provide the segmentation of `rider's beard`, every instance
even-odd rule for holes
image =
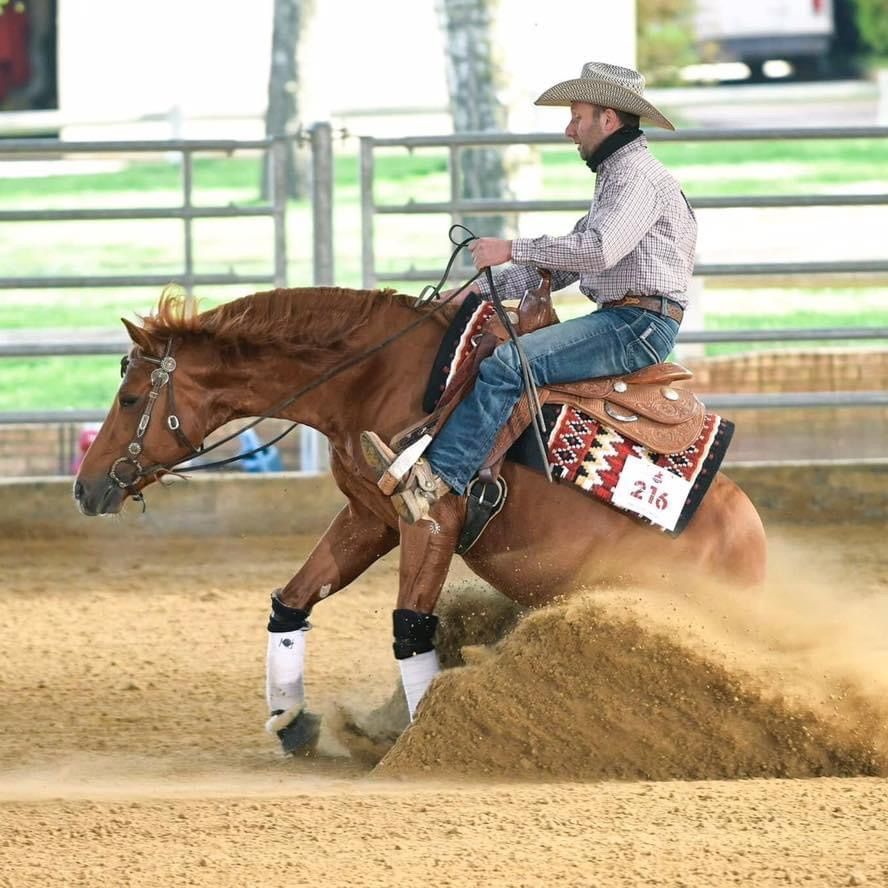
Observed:
[[[588,148],[581,145],[578,146],[578,151],[583,161],[587,162],[593,157],[598,146]]]
[[[593,144],[580,145],[578,148],[579,153],[583,161],[587,163],[593,158],[601,146],[605,139],[602,137]]]

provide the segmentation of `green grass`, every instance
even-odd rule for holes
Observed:
[[[119,194],[143,195],[147,192],[168,192],[178,197],[182,187],[180,163],[173,161],[164,163],[135,161],[116,171],[3,180],[0,202],[28,200],[45,196],[54,198],[64,195],[82,196],[86,194],[112,195]],[[198,195],[203,191],[244,192],[247,200],[258,201],[262,175],[262,158],[239,156],[230,158],[196,157],[193,162],[193,189]],[[447,155],[439,151],[432,154],[378,154],[375,167],[376,177],[381,183],[411,181],[435,174],[447,174]],[[334,175],[338,188],[357,188],[359,181],[358,157],[350,154],[337,154],[334,158]]]
[[[22,410],[93,409],[109,407],[120,382],[120,356],[83,356],[22,359],[4,359],[0,367],[2,382],[0,389],[0,411]]]
[[[682,143],[651,143],[651,151],[680,178],[689,196],[733,196],[743,194],[796,194],[825,193],[837,187],[871,182],[874,193],[884,190],[883,184],[888,178],[888,150],[884,140],[856,139],[852,140],[794,140],[766,142]],[[576,182],[578,165],[575,152],[552,148],[543,151],[547,185],[557,189],[564,184]]]
[[[3,202],[45,196],[96,194],[139,193],[154,191],[167,191],[181,193],[181,170],[178,162],[145,162],[133,161],[119,170],[100,173],[52,176],[3,180],[0,198]],[[261,181],[261,158],[235,157],[228,159],[196,157],[193,162],[193,186],[195,190],[214,189],[246,191],[257,199]]]
[[[754,183],[764,193],[776,193],[775,180],[769,176],[731,177],[746,165],[764,164],[802,167],[802,182],[795,176],[785,178],[793,192],[808,191],[802,184],[830,185],[858,182],[884,182],[888,177],[888,155],[884,139],[850,139],[842,140],[797,140],[758,142],[678,143],[651,143],[651,151],[685,180],[695,181],[694,171],[724,166],[725,175],[717,179],[708,174],[693,190],[703,194],[733,194],[740,182],[749,194]],[[3,180],[0,190],[0,204],[11,204],[48,197],[103,195],[145,196],[146,192],[166,192],[175,200],[181,194],[181,174],[178,162],[131,162],[119,171]],[[382,148],[375,154],[375,178],[378,191],[411,195],[420,200],[431,185],[436,189],[438,179],[449,184],[447,154],[443,149],[417,149],[412,152]],[[259,201],[262,161],[259,157],[240,156],[231,158],[195,157],[193,167],[193,186],[197,197],[215,192],[236,194],[241,202]],[[564,147],[545,147],[540,149],[546,184],[556,186],[564,180],[592,182],[588,173],[578,161],[575,149],[566,142]],[[359,181],[357,156],[338,152],[334,159],[335,180],[342,199],[356,198]]]
[[[733,313],[715,314],[707,317],[706,326],[707,331],[799,329],[888,326],[888,310],[852,310],[830,313],[823,312],[793,311],[774,316],[753,316]],[[756,351],[790,348],[794,349],[881,348],[888,346],[888,340],[797,340],[783,342],[708,343],[705,347],[706,356],[728,355]]]

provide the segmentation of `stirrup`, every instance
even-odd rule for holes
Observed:
[[[369,430],[361,433],[361,448],[365,461],[375,471],[377,478],[377,485],[384,494],[390,496],[404,487],[404,482],[432,440],[432,436],[426,433],[398,454],[376,433]]]
[[[413,525],[428,517],[430,509],[435,503],[450,491],[450,487],[434,473],[426,460],[420,459],[412,468],[402,488],[390,498],[398,515],[407,523]]]
[[[407,523],[414,524],[427,516],[432,505],[450,490],[449,486],[433,473],[430,464],[420,456],[431,441],[431,436],[425,436],[397,455],[376,432],[364,430],[361,434],[361,449],[365,460],[377,476],[377,486],[385,494],[391,497],[392,503],[399,516]]]
[[[377,485],[384,494],[390,496],[404,487],[404,483],[432,440],[432,436],[426,433],[397,454],[376,432],[364,431],[361,435],[361,448],[365,460],[377,475]]]
[[[391,495],[397,488],[398,482],[391,474],[389,470],[396,459],[397,455],[378,434],[372,431],[363,431],[360,436],[361,451],[365,461],[374,472],[376,476],[376,482],[382,492]]]

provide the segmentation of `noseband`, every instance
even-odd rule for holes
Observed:
[[[151,373],[150,380],[152,385],[145,409],[139,420],[134,437],[127,447],[128,455],[114,460],[107,475],[121,488],[128,491],[134,500],[144,503],[142,495],[135,487],[136,482],[149,475],[156,474],[162,470],[169,472],[171,467],[160,463],[143,467],[139,458],[144,456],[142,441],[149,425],[153,411],[162,390],[167,386],[167,402],[169,410],[166,420],[167,427],[182,445],[190,450],[190,455],[199,454],[203,449],[203,442],[199,447],[195,447],[182,430],[176,411],[172,375],[177,366],[173,353],[175,346],[175,338],[170,338],[167,342],[163,357],[159,358],[145,354],[140,355],[143,360],[158,365]],[[133,477],[128,480],[120,477],[118,470],[123,466],[130,466],[134,471]],[[129,357],[124,357],[121,362],[121,378],[125,375],[129,365]]]

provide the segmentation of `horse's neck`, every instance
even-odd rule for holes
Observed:
[[[232,405],[237,416],[259,415],[312,383],[332,368],[351,362],[355,363],[298,398],[276,415],[315,428],[335,442],[351,439],[364,428],[376,429],[385,435],[391,435],[421,416],[421,401],[433,355],[442,334],[442,327],[431,319],[364,361],[360,357],[418,319],[419,315],[408,306],[396,305],[380,306],[337,352],[336,359],[324,368],[316,367],[300,355],[284,357],[271,348],[243,368],[246,376],[231,393]]]

